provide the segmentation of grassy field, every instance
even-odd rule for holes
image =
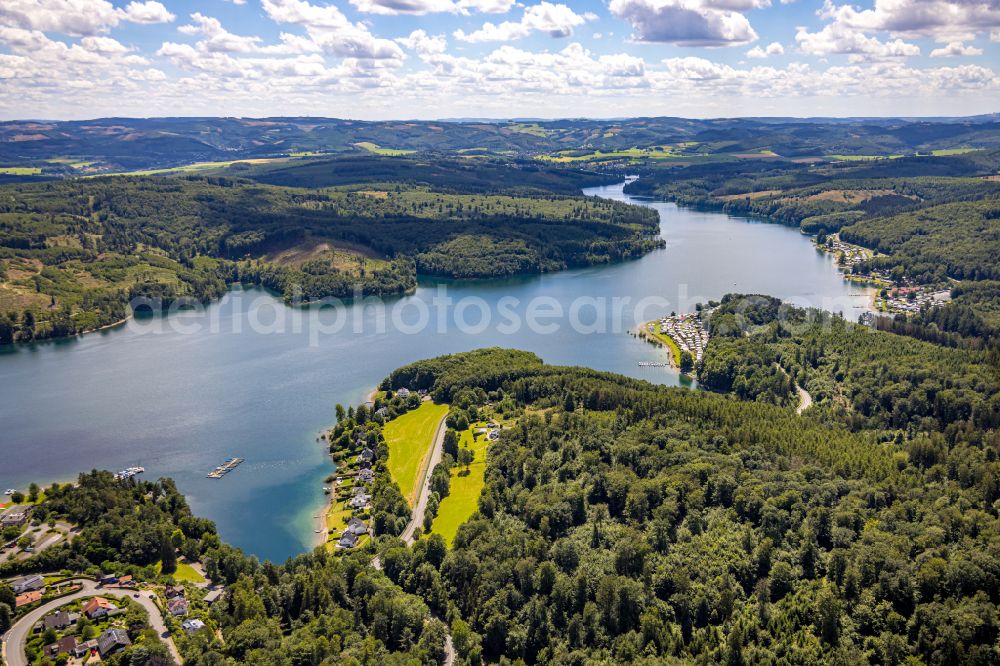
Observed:
[[[178,562],[176,571],[172,575],[175,581],[180,582],[189,582],[198,584],[206,581],[190,564],[182,562]],[[158,575],[160,572],[161,564],[159,562],[154,566]]]
[[[256,165],[288,161],[288,158],[281,157],[277,158],[256,158],[225,161],[201,162],[175,167],[141,170],[137,171],[95,174],[98,176],[115,175],[129,175],[133,176],[156,175],[172,173],[197,173],[223,169],[239,164]]]
[[[868,161],[886,159],[896,159],[904,157],[904,155],[845,155],[836,154],[832,155],[825,155],[826,158],[838,161]]]
[[[450,548],[460,525],[475,513],[478,507],[478,499],[485,484],[486,454],[488,441],[484,435],[474,439],[474,430],[486,424],[478,422],[460,435],[460,447],[472,449],[475,458],[469,468],[469,474],[465,474],[463,467],[457,466],[452,469],[451,474],[450,493],[441,503],[436,517],[432,525],[432,532],[442,536]]]
[[[37,175],[41,173],[41,168],[37,167],[18,167],[8,166],[6,167],[0,167],[0,174],[7,175]]]
[[[440,421],[448,413],[448,406],[425,402],[419,407],[391,421],[385,425],[383,433],[389,449],[388,469],[410,506],[414,506],[418,491],[418,485],[432,445],[434,436]]]
[[[354,144],[356,147],[361,148],[375,154],[383,156],[401,156],[413,154],[418,151],[412,150],[407,150],[383,148],[377,144],[370,142],[359,142]]]
[[[669,349],[675,367],[679,367],[680,361],[680,349],[673,339],[669,336],[659,332],[659,320],[644,323],[641,328],[643,334],[659,342]],[[653,327],[653,332],[651,333],[648,328],[651,324]]]
[[[648,148],[634,148],[605,152],[598,150],[583,155],[573,155],[571,151],[565,151],[552,155],[539,156],[539,159],[557,163],[566,163],[599,160],[629,158],[666,159],[686,157],[697,157],[674,152],[674,146],[656,146]]]
[[[965,154],[979,150],[974,148],[955,148],[951,149],[940,149],[931,151],[932,156],[948,156]]]

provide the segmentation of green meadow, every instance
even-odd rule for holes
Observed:
[[[382,431],[389,449],[388,469],[392,477],[398,484],[403,495],[411,506],[415,505],[421,473],[426,464],[438,425],[448,412],[448,405],[441,405],[425,401],[421,406],[387,423]]]
[[[489,443],[485,436],[474,437],[474,433],[477,428],[482,427],[486,423],[476,423],[460,435],[459,447],[472,449],[474,458],[467,474],[464,467],[456,466],[451,469],[450,494],[440,502],[439,509],[431,528],[432,532],[442,536],[450,548],[460,525],[470,518],[477,510],[479,497],[485,484],[486,454]]]

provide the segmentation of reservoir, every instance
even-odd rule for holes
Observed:
[[[336,403],[357,404],[394,368],[427,357],[493,345],[534,351],[548,363],[589,366],[673,386],[685,383],[671,368],[658,367],[667,353],[628,334],[640,323],[732,292],[763,293],[856,317],[868,307],[869,291],[844,280],[830,256],[817,252],[798,229],[626,197],[620,184],[587,190],[586,194],[642,203],[659,211],[666,248],[627,263],[500,280],[460,282],[422,279],[414,294],[385,301],[319,309],[292,309],[261,289],[236,288],[203,309],[133,322],[119,328],[72,339],[0,349],[0,489],[74,478],[80,471],[145,466],[145,479],[172,476],[197,515],[215,520],[223,539],[263,559],[280,561],[309,549],[324,479],[334,469],[316,435],[333,423]],[[205,477],[214,467],[235,456],[246,461],[219,480]]]

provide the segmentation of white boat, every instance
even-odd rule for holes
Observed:
[[[17,492],[15,489],[7,489],[5,492],[6,495],[12,495]]]

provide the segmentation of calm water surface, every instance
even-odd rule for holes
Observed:
[[[305,313],[287,308],[264,291],[238,288],[205,309],[68,340],[0,350],[0,489],[74,478],[79,471],[143,464],[147,478],[172,476],[198,514],[215,520],[224,539],[262,558],[281,560],[309,548],[314,541],[315,514],[322,503],[322,480],[333,468],[316,435],[333,421],[335,403],[356,404],[393,368],[424,357],[494,345],[531,350],[549,363],[583,365],[672,385],[682,384],[676,373],[664,368],[639,368],[639,361],[665,361],[664,352],[627,334],[641,321],[665,313],[662,304],[637,314],[634,306],[647,298],[668,299],[668,310],[689,310],[694,303],[733,291],[766,293],[858,317],[867,305],[868,292],[843,280],[829,256],[817,253],[796,229],[644,201],[659,212],[667,248],[628,263],[518,279],[472,282],[422,281],[415,294],[391,301],[405,327],[393,326],[392,309],[384,314],[358,305]],[[518,299],[512,311],[524,321],[527,304],[537,297],[550,297],[567,312],[575,299],[585,298],[578,318],[584,329],[575,331],[567,317],[551,320],[559,329],[550,335],[521,326],[515,333],[502,328],[498,307],[504,297]],[[435,300],[443,286],[455,303],[477,297],[494,314],[483,332],[462,332],[452,324],[438,331]],[[220,481],[204,478],[210,469],[232,455],[248,461]],[[313,316],[330,328],[346,314],[346,325],[338,332],[317,335],[307,320]],[[415,335],[404,330],[417,322],[423,306],[431,315],[431,327]],[[627,200],[618,185],[588,190],[591,195]],[[620,322],[613,317],[613,298],[630,298]],[[480,323],[478,299],[465,313],[465,322]],[[598,317],[595,304],[604,301],[605,313]],[[296,331],[295,317],[307,319]],[[454,322],[453,308],[444,312]]]

